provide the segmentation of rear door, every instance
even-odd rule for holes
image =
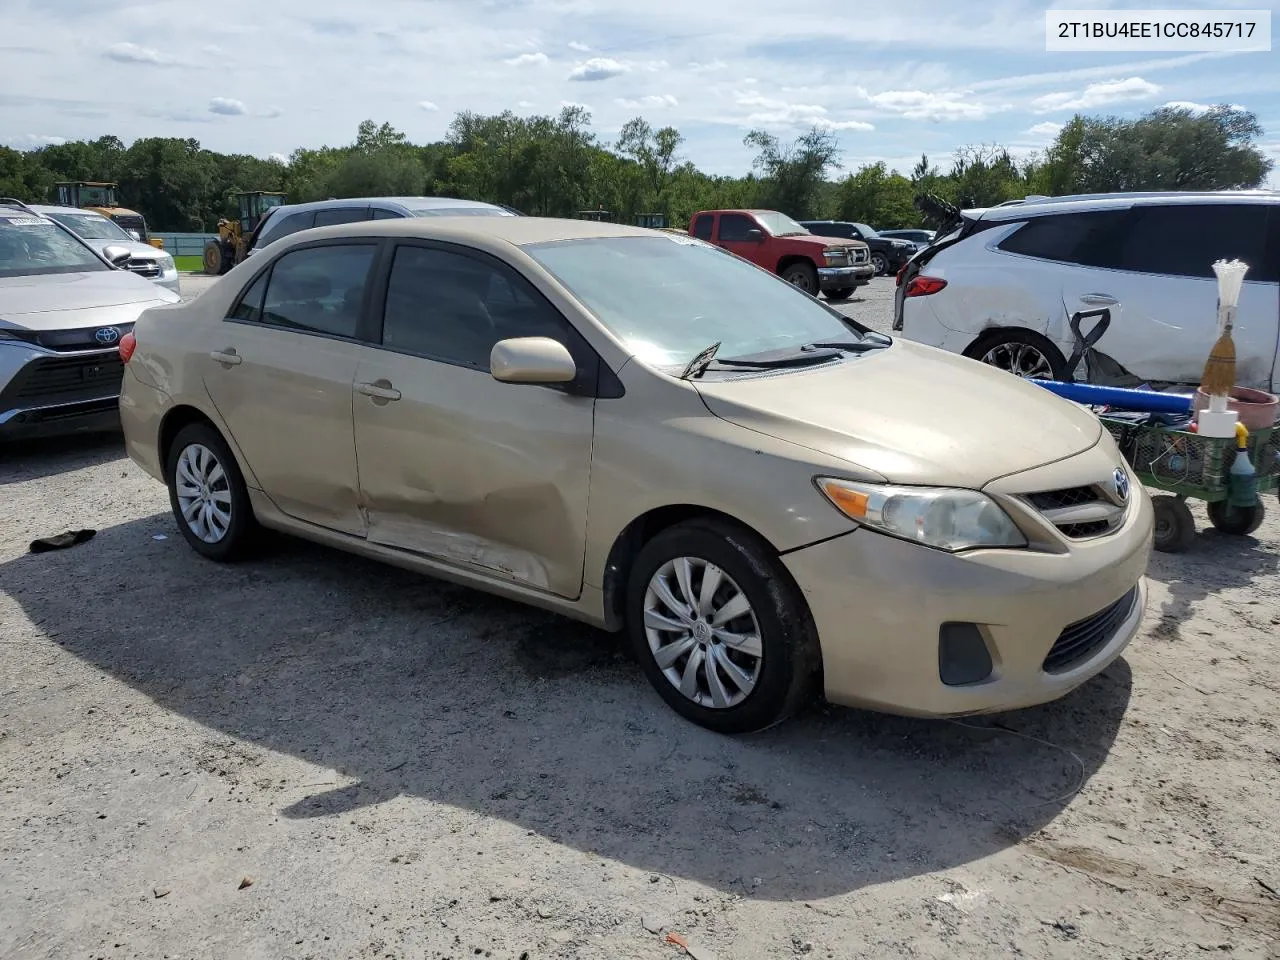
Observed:
[[[1076,262],[1062,272],[1064,320],[1077,312],[1105,308],[1111,311],[1111,325],[1094,347],[1143,380],[1193,383],[1199,380],[1208,354],[1217,336],[1217,283],[1211,264],[1220,259],[1240,259],[1251,265],[1240,299],[1233,336],[1237,354],[1237,383],[1267,389],[1273,377],[1280,312],[1276,264],[1266,251],[1270,205],[1220,201],[1216,203],[1140,205],[1131,208],[1112,229],[1090,236],[1073,251]],[[1056,335],[1069,356],[1074,343],[1068,328]]]

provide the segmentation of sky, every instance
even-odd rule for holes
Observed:
[[[23,148],[114,133],[127,143],[144,136],[190,136],[215,151],[287,156],[295,147],[350,144],[360,120],[388,121],[418,143],[442,139],[455,112],[553,114],[569,102],[589,108],[597,135],[611,143],[625,120],[641,114],[654,126],[674,125],[686,138],[680,155],[711,173],[742,175],[753,157],[741,141],[750,128],[763,128],[788,141],[816,124],[836,133],[845,171],[876,160],[907,173],[923,152],[943,167],[959,146],[999,142],[1021,156],[1044,148],[1074,112],[1131,117],[1172,102],[1197,110],[1222,102],[1253,110],[1266,130],[1262,148],[1280,163],[1280,44],[1271,52],[1222,54],[1045,52],[1045,7],[1119,9],[1143,4],[926,1],[882,4],[745,0],[393,0],[222,0],[216,3],[167,0],[0,0],[0,143]],[[1228,3],[1156,1],[1146,7],[1271,9],[1279,25],[1280,0]]]

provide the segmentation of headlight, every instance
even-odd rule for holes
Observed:
[[[820,477],[816,481],[819,488],[833,505],[852,520],[886,534],[950,552],[982,547],[1024,547],[1027,541],[1003,509],[983,493],[965,489],[884,485]]]

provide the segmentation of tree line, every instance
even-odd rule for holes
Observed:
[[[789,142],[761,129],[749,132],[743,143],[755,153],[751,169],[743,177],[714,176],[699,170],[683,153],[684,137],[672,126],[656,128],[641,117],[627,122],[612,143],[593,133],[588,111],[572,105],[551,116],[457,114],[443,141],[418,146],[387,123],[362,122],[351,145],[296,149],[286,161],[210,151],[193,138],[142,138],[127,146],[114,135],[20,151],[0,146],[0,196],[50,202],[56,180],[117,181],[121,204],[142,211],[153,230],[209,232],[222,216],[235,216],[234,192],[245,190],[284,191],[290,202],[357,196],[442,195],[501,203],[531,215],[574,216],[585,210],[605,210],[622,223],[642,214],[661,214],[680,227],[699,209],[756,207],[780,210],[796,218],[835,218],[866,222],[882,229],[918,226],[927,221],[915,199],[927,193],[961,207],[990,205],[1032,194],[1054,195],[1125,190],[1196,190],[1254,188],[1264,182],[1273,164],[1257,146],[1263,132],[1254,114],[1226,106],[1203,111],[1166,107],[1133,119],[1075,116],[1042,153],[1020,158],[995,143],[964,147],[940,166],[924,156],[906,174],[875,162],[839,176],[840,149],[834,133],[816,127]]]

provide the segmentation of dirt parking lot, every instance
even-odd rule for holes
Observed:
[[[661,958],[681,955],[664,937],[678,932],[695,958],[1199,957],[1280,957],[1280,511],[1275,504],[1255,540],[1201,534],[1192,554],[1153,559],[1146,627],[1124,657],[1098,679],[1052,706],[961,722],[920,722],[821,706],[767,734],[728,740],[684,723],[663,705],[611,636],[486,596],[300,543],[280,542],[264,558],[233,568],[203,562],[180,539],[163,490],[125,459],[117,439],[24,445],[0,452],[0,789],[0,958],[294,959],[313,958]],[[877,281],[844,310],[886,329],[893,295],[891,280]],[[83,527],[97,537],[63,552],[28,554],[31,539]]]

